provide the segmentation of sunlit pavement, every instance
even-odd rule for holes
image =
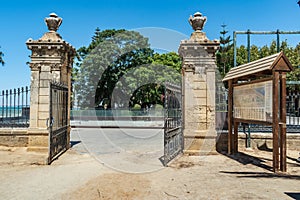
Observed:
[[[71,135],[71,140],[72,148],[79,153],[92,155],[99,163],[116,170],[119,171],[131,173],[142,173],[154,171],[161,169],[163,166],[159,158],[163,156],[163,129],[121,128],[72,128]]]

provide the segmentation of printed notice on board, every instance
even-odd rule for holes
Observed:
[[[256,83],[252,83],[244,85],[235,86],[233,92],[233,102],[234,118],[236,118],[248,120],[252,120],[272,122],[272,80]]]

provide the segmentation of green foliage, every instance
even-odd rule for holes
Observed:
[[[291,63],[295,70],[287,74],[287,81],[300,81],[300,68],[299,70],[300,62],[300,42],[296,47],[292,47],[288,45],[287,41],[282,41],[280,47],[280,51],[283,51]],[[234,55],[233,48],[225,49],[227,50],[221,53],[222,47],[216,56],[217,58],[217,65],[219,70],[222,77],[226,76],[225,75],[224,71],[227,72],[234,66],[233,59]],[[257,60],[270,55],[277,53],[277,48],[276,41],[272,41],[270,45],[267,45],[260,47],[253,45],[250,48],[250,61]],[[244,64],[248,62],[248,53],[247,49],[244,45],[240,45],[242,46],[237,47],[237,51],[236,58],[237,66]],[[227,59],[224,59],[224,55],[225,57]]]
[[[280,47],[280,51],[283,51],[291,63],[295,70],[287,74],[287,80],[292,81],[299,81],[300,79],[300,69],[298,68],[300,65],[300,42],[295,48],[288,45],[287,41],[282,41]],[[251,46],[251,48],[250,52],[251,58],[250,60],[253,61],[273,54],[277,53],[277,50],[276,41],[272,41],[270,45],[268,46],[266,45],[262,47],[258,47],[254,45]],[[237,49],[237,66],[247,63],[247,49],[243,45],[239,47]],[[232,56],[233,58],[233,53]],[[232,65],[233,67],[233,62]]]
[[[101,32],[97,29],[91,43],[87,48],[83,47],[78,50],[78,60],[77,69],[73,71],[75,90],[77,94],[77,100],[79,105],[84,108],[93,107],[98,105],[105,99],[111,99],[111,92],[120,78],[129,69],[138,65],[149,63],[149,56],[154,53],[149,47],[148,40],[135,31],[115,30],[106,30]],[[112,105],[108,105],[109,108]]]
[[[216,60],[218,69],[220,73],[221,77],[224,77],[229,70],[234,66],[234,52],[231,38],[227,35],[228,31],[226,31],[226,25],[222,25],[223,30],[219,33],[221,34],[220,39],[220,48],[216,55]],[[300,68],[299,70],[300,62],[300,42],[295,48],[288,45],[287,41],[282,41],[280,45],[280,51],[283,51],[290,61],[294,68],[294,71],[290,72],[287,76],[287,80],[296,81],[300,81]],[[258,60],[258,59],[277,53],[277,45],[276,41],[272,41],[270,45],[267,45],[260,47],[253,45],[250,48],[250,61]],[[244,64],[248,62],[248,53],[247,49],[244,45],[240,45],[242,46],[237,47],[236,52],[237,52],[236,57],[236,62],[237,66]]]
[[[0,52],[0,64],[3,66],[5,63],[3,59],[4,55],[4,54],[1,50]],[[1,47],[0,46],[0,48],[1,48]]]
[[[299,70],[300,62],[300,42],[295,48],[288,45],[287,41],[282,41],[280,45],[280,51],[283,51],[291,63],[295,70],[287,74],[287,80],[290,81],[299,81],[300,79],[300,68]],[[251,50],[250,53],[251,57],[251,61],[253,61],[273,54],[277,53],[277,49],[276,42],[274,41],[273,40],[269,47],[266,45],[262,47],[258,47],[254,45],[251,46]],[[242,61],[239,59],[243,56],[240,54],[247,54],[247,49],[245,52],[245,49],[240,47],[241,48],[237,48],[237,53],[238,51],[237,59],[241,62],[237,62],[237,66],[238,65],[246,63],[248,62],[244,59]]]
[[[73,70],[73,85],[74,85],[77,104],[82,108],[101,107],[106,103],[108,108],[113,107],[115,103],[122,107],[132,106],[136,104],[143,106],[150,104],[150,103],[161,104],[160,97],[162,93],[161,85],[164,81],[173,79],[178,76],[181,69],[181,61],[179,56],[173,52],[162,54],[155,53],[150,47],[148,40],[137,32],[124,30],[107,30],[101,31],[97,27],[91,43],[88,47],[81,47],[77,52],[76,66]]]
[[[233,48],[231,37],[229,36],[227,36],[228,31],[224,28],[226,28],[226,25],[222,24],[223,30],[219,33],[221,34],[220,39],[220,48],[216,55],[217,62],[217,66],[221,76],[225,76],[225,75],[229,70],[231,67],[231,62],[233,61],[233,57],[231,57],[231,52],[233,53],[232,46]]]
[[[173,52],[168,52],[170,53],[161,54],[155,53],[153,56],[153,63],[156,64],[161,64],[167,66],[171,66],[180,73],[181,72],[182,64],[181,59],[177,53]]]
[[[152,105],[157,104],[164,105],[161,97],[164,93],[164,86],[163,86],[165,82],[171,82],[177,84],[181,84],[181,74],[173,66],[167,65],[158,64],[154,62],[153,63],[146,65],[139,66],[128,71],[126,75],[119,81],[115,89],[115,90],[122,91],[123,100],[125,95],[125,99],[129,100],[129,107],[135,104],[139,104],[143,108]],[[114,95],[115,101],[117,99]]]

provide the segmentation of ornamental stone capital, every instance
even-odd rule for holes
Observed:
[[[207,19],[205,16],[204,18],[200,12],[196,12],[193,16],[194,17],[190,16],[189,18],[189,22],[193,29],[193,30],[197,31],[201,31],[203,28]]]
[[[183,62],[182,69],[186,72],[193,72],[194,74],[195,70],[195,65],[193,63],[187,62]]]
[[[45,22],[47,26],[49,31],[52,32],[56,32],[61,24],[62,22],[62,18],[58,17],[57,14],[53,13],[49,13],[51,14],[49,16],[51,17],[45,18]]]

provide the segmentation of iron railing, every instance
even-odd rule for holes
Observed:
[[[29,101],[30,92],[29,88],[26,86],[25,88],[23,87],[15,89],[5,90],[2,91],[0,95],[0,127],[29,127],[29,109],[30,99]]]
[[[292,84],[288,82],[287,85],[286,108],[286,117],[287,133],[300,133],[300,83]],[[227,120],[227,93],[226,89],[222,86],[217,85],[216,100],[216,118],[217,116],[216,123],[217,129],[220,131],[228,129]],[[255,124],[241,124],[239,127],[239,131],[244,132],[272,132],[272,127],[263,125]]]
[[[287,83],[287,87],[286,106],[286,117],[287,133],[300,133],[300,85],[298,84],[291,84]],[[270,126],[256,125],[250,125],[250,128],[249,126],[251,132],[272,132],[272,127]],[[244,130],[245,128],[240,127],[241,130]]]

